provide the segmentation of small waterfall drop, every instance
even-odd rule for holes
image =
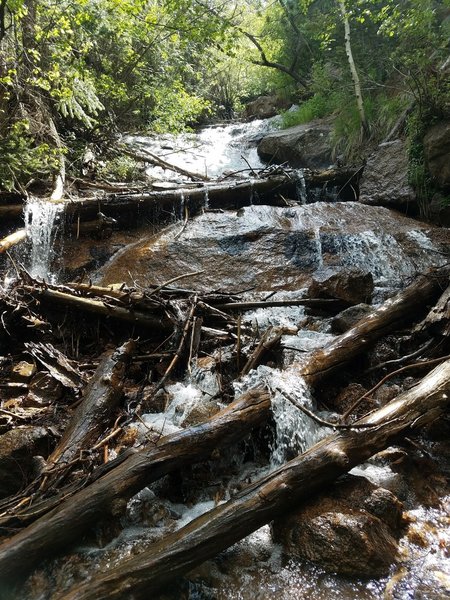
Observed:
[[[297,169],[296,174],[296,192],[297,198],[300,202],[303,205],[307,203],[307,194],[306,183],[304,175],[304,169]]]
[[[54,273],[51,270],[54,257],[54,245],[58,224],[58,218],[63,208],[62,203],[56,203],[36,198],[30,198],[25,206],[24,215],[25,226],[30,246],[28,257],[28,271],[33,278],[44,280],[54,283],[56,278]]]

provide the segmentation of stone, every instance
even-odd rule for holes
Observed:
[[[272,527],[275,541],[280,542],[285,553],[298,558],[311,560],[327,570],[342,575],[363,578],[386,575],[396,559],[398,540],[402,523],[402,505],[392,493],[374,485],[362,477],[347,476],[338,481],[331,492],[325,492],[310,502],[303,504],[301,508],[275,521]]]
[[[21,361],[13,366],[11,374],[11,381],[22,382],[28,382],[36,372],[36,366],[34,363],[30,363],[26,361]]]
[[[380,144],[376,150],[369,156],[360,181],[360,194],[359,201],[364,204],[382,206],[404,210],[408,207],[416,209],[417,205],[415,192],[408,180],[409,164],[406,143],[402,140],[398,139],[391,142]]]
[[[367,302],[371,300],[374,288],[374,283],[372,274],[358,269],[351,269],[337,270],[330,268],[326,269],[322,269],[314,273],[312,282],[308,289],[308,297],[313,298],[336,298],[352,304],[358,304]]]
[[[429,172],[437,185],[442,188],[446,189],[450,189],[450,121],[445,121],[432,126],[426,133],[423,141],[425,157]]]
[[[49,404],[60,399],[63,395],[64,391],[62,384],[55,379],[48,373],[43,371],[36,373],[32,379],[29,386],[29,393],[24,403],[26,405],[38,405]]]
[[[353,306],[351,306],[337,314],[331,321],[331,328],[333,333],[343,333],[355,325],[359,321],[371,313],[374,309],[369,305],[364,303],[360,303]]]
[[[1,482],[0,493],[0,499],[15,493],[24,488],[29,481],[34,475],[36,467],[35,463],[33,459],[35,455],[42,455],[46,457],[49,455],[52,445],[49,432],[46,428],[30,426],[19,426],[0,436],[0,478]]]
[[[174,239],[173,228],[168,228],[155,236],[150,232],[142,237],[141,241],[125,250],[93,276],[99,285],[107,285],[121,281],[133,286],[137,280],[144,286],[150,283],[163,282],[188,272],[203,271],[200,275],[189,277],[189,286],[200,291],[221,290],[233,292],[252,288],[253,293],[272,291],[298,291],[310,286],[312,275],[319,269],[358,269],[364,272],[371,272],[376,287],[374,301],[380,301],[411,281],[417,274],[442,261],[441,252],[446,252],[449,237],[440,229],[380,207],[363,206],[356,202],[320,203],[292,207],[248,206],[238,215],[234,212],[209,212],[189,220],[181,237]]]
[[[298,168],[309,168],[314,169],[328,167],[333,163],[331,137],[333,128],[331,122],[318,120],[308,123],[299,125],[282,130],[270,133],[262,139],[257,148],[259,156],[264,160],[279,163],[288,162],[290,166]]]
[[[290,102],[274,95],[268,95],[264,96],[261,96],[246,105],[244,113],[245,118],[250,119],[263,119],[275,116],[282,110],[288,108]]]
[[[351,383],[340,391],[330,404],[333,409],[342,414],[346,412],[356,401],[368,391],[365,387],[358,383]],[[373,403],[369,400],[364,400],[355,410],[353,414],[358,416],[362,416],[373,408]]]

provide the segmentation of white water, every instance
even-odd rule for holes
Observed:
[[[24,218],[27,237],[30,247],[26,266],[29,273],[34,279],[45,280],[51,283],[55,283],[56,279],[56,274],[52,269],[52,265],[55,254],[54,244],[59,221],[58,217],[62,213],[63,205],[35,198],[29,198],[26,204],[24,214]]]
[[[160,158],[171,164],[189,171],[213,178],[221,176],[228,172],[240,172],[244,175],[248,175],[251,169],[261,169],[264,165],[259,158],[256,148],[257,143],[263,134],[275,129],[279,126],[280,121],[279,117],[264,120],[257,120],[247,123],[241,123],[208,127],[195,134],[183,134],[176,136],[167,134],[162,136],[126,136],[125,141],[135,147],[146,149]],[[149,177],[159,180],[182,181],[186,178],[171,171],[162,169],[161,167],[149,166],[146,171]]]

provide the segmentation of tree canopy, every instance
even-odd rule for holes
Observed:
[[[330,114],[335,116],[337,137],[342,141],[360,137],[361,118],[368,135],[390,128],[406,108],[414,103],[421,119],[434,119],[449,112],[448,43],[450,28],[450,0],[408,0],[404,2],[365,0],[245,0],[226,2],[222,0],[0,0],[0,184],[2,189],[19,189],[33,179],[57,171],[61,153],[115,130],[180,131],[210,119],[229,117],[237,113],[245,102],[260,94],[277,94],[300,106],[286,117],[287,124]],[[361,105],[355,100],[355,72],[360,86]],[[348,61],[347,30],[351,35],[352,69]]]

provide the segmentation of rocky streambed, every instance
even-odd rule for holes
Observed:
[[[1,508],[0,577],[4,598],[50,599],[115,597],[263,600],[273,597],[322,599],[441,598],[450,596],[448,444],[449,425],[440,405],[411,417],[396,417],[396,408],[438,369],[446,369],[449,354],[448,230],[409,218],[387,208],[344,202],[304,204],[284,197],[282,206],[250,205],[234,210],[211,209],[206,200],[197,217],[174,214],[171,223],[158,231],[157,223],[143,222],[136,230],[64,240],[56,285],[23,277],[2,294],[0,464],[3,486]],[[255,515],[266,510],[264,484],[320,448],[338,435],[330,453],[330,477],[301,500],[298,488],[258,525]],[[336,457],[354,433],[349,424],[369,413],[388,429],[391,423],[382,413],[392,414],[392,422],[411,420],[372,451],[360,455],[349,475]],[[219,516],[255,490],[257,501],[203,559],[189,562],[199,551],[191,540],[198,528],[227,527]],[[165,461],[177,440],[185,440],[192,459],[173,463],[157,476],[137,474],[138,460]],[[164,552],[181,546],[184,567],[171,573],[170,562],[143,568],[140,563]],[[226,431],[232,442],[217,440],[209,447],[203,435],[222,427],[240,401],[239,415]],[[253,396],[266,412],[239,434],[253,408]],[[83,411],[89,398],[91,408],[107,398],[107,412]],[[162,572],[163,585],[151,579],[151,571]],[[319,378],[308,368],[311,364],[323,365]],[[448,396],[448,375],[437,387]],[[251,520],[250,536],[238,533]],[[278,483],[272,491],[276,496],[284,484]],[[364,440],[364,424],[357,440]]]

